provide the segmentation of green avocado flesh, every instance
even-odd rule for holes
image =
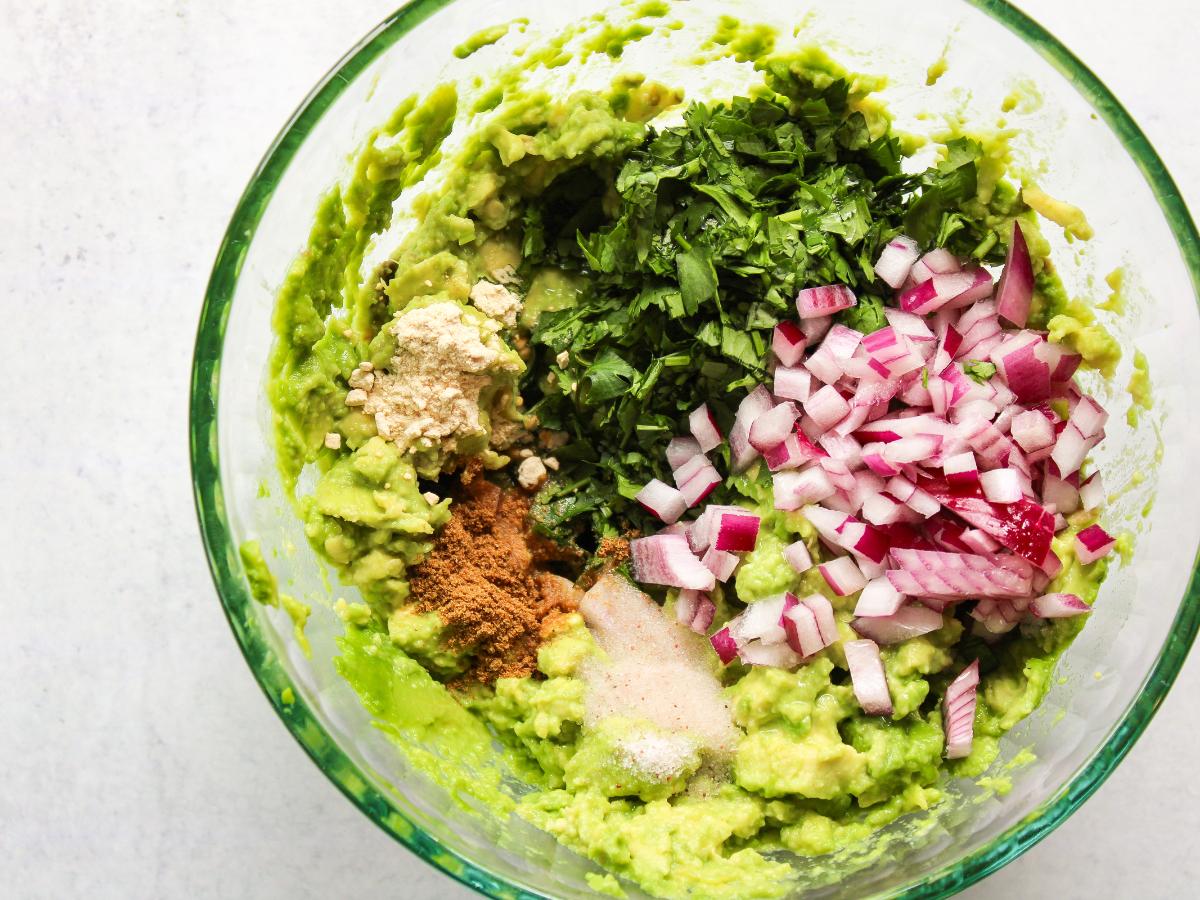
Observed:
[[[762,81],[754,96],[689,107],[680,92],[638,76],[617,78],[610,89],[557,96],[523,86],[527,71],[557,66],[565,50],[551,41],[497,74],[463,142],[447,142],[464,101],[450,85],[406,101],[363,143],[347,179],[320,202],[309,238],[277,295],[269,385],[279,469],[314,550],[366,604],[337,605],[346,625],[337,667],[400,753],[476,816],[518,815],[607,870],[588,879],[599,892],[622,894],[616,875],[662,897],[765,898],[786,895],[800,867],[814,872],[905,815],[936,809],[953,777],[980,777],[997,758],[1000,738],[1036,708],[1052,684],[1056,662],[1088,618],[1028,621],[998,640],[984,640],[952,606],[941,630],[882,649],[894,711],[890,717],[866,716],[855,699],[840,641],[791,670],[733,664],[718,673],[738,737],[729,758],[714,766],[700,747],[687,750],[669,779],[631,770],[616,748],[647,724],[618,717],[592,722],[582,668],[603,653],[577,613],[540,648],[536,675],[467,688],[446,686],[469,666],[472,649],[452,649],[438,615],[412,608],[407,575],[455,512],[438,483],[477,457],[489,471],[516,467],[504,429],[563,431],[569,439],[533,511],[545,535],[593,550],[600,538],[651,525],[629,498],[652,476],[669,480],[662,450],[700,401],[713,403],[724,425],[761,366],[774,324],[785,318],[800,286],[849,283],[864,300],[845,323],[866,330],[881,326],[884,291],[869,271],[883,244],[900,231],[994,266],[1019,220],[1033,252],[1037,289],[1032,320],[1102,373],[1110,373],[1121,351],[1084,303],[1068,298],[1050,263],[1038,219],[981,141],[950,140],[934,170],[904,182],[901,143],[870,97],[871,79],[849,76],[819,50],[777,54],[772,31],[726,19],[699,57],[754,67]],[[391,323],[437,306],[488,351],[465,424],[450,438],[397,443],[365,405],[347,403],[364,363],[381,379],[400,350]],[[802,539],[819,558],[817,535],[801,514],[773,511],[769,474],[758,464],[722,485],[714,500],[745,506],[763,516],[761,534],[728,586],[717,588],[718,626],[748,604],[786,591],[829,597],[844,641],[857,597],[834,596],[815,569],[797,576],[781,549]],[[941,705],[947,684],[976,657],[982,667],[973,751],[964,759],[946,760]],[[666,3],[645,3],[627,26],[598,25],[582,51],[620,60],[625,48],[672,24]],[[1079,564],[1072,537],[1096,516],[1081,512],[1054,541],[1064,570],[1047,588],[1094,601],[1108,563]],[[256,599],[300,615],[279,592],[262,553],[252,541],[241,554]],[[414,225],[380,264],[369,264],[375,238],[390,229],[396,198],[416,192]],[[512,320],[493,319],[472,292],[480,280],[509,283],[524,302]],[[510,25],[482,31],[455,51],[464,58],[508,40]],[[677,197],[683,181],[703,186],[691,208]],[[676,591],[653,595],[672,618]],[[664,110],[685,122],[668,128],[653,121]],[[445,177],[431,188],[421,181],[437,166]]]

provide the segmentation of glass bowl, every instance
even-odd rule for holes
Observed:
[[[671,10],[691,24],[721,13],[801,25],[803,39],[827,44],[849,69],[888,75],[886,97],[903,129],[928,132],[945,123],[945,113],[994,127],[1000,112],[1025,135],[1012,141],[1013,161],[1033,173],[1042,189],[1083,207],[1096,231],[1094,241],[1068,244],[1054,227],[1055,257],[1072,292],[1101,298],[1105,273],[1124,266],[1128,313],[1102,314],[1129,351],[1136,345],[1149,360],[1156,406],[1135,424],[1124,421],[1130,351],[1107,398],[1115,414],[1100,462],[1111,489],[1122,487],[1108,517],[1137,537],[1136,561],[1106,581],[1090,622],[1060,664],[1059,679],[1038,711],[1007,736],[994,769],[1012,780],[1004,797],[970,783],[956,784],[916,839],[891,834],[798,885],[810,896],[943,896],[961,889],[1010,861],[1055,828],[1103,782],[1147,725],[1180,668],[1200,623],[1196,562],[1200,533],[1187,467],[1200,453],[1200,426],[1188,398],[1200,367],[1182,348],[1200,346],[1200,238],[1173,182],[1146,138],[1113,96],[1072,53],[1021,12],[998,0],[910,0],[901,27],[891,0],[782,2],[766,15],[749,3],[694,0]],[[470,812],[406,762],[333,667],[340,622],[329,608],[331,589],[346,597],[353,591],[328,582],[284,496],[275,468],[263,388],[274,292],[304,241],[320,196],[347,171],[349,155],[404,97],[450,78],[482,82],[522,44],[584,19],[606,5],[585,0],[513,4],[488,0],[417,0],[396,12],[353,48],[310,94],[270,148],[235,211],[214,267],[199,327],[192,376],[190,436],[195,492],[202,533],[221,602],[252,671],[285,724],[326,775],[374,822],[427,861],[464,883],[494,897],[580,897],[593,894],[583,876],[599,869],[514,817],[504,821]],[[299,651],[288,616],[251,600],[237,548],[246,538],[257,538],[286,591],[316,603],[308,628],[312,657]],[[601,71],[642,68],[660,81],[672,55],[651,38],[631,46],[619,61],[601,56]],[[510,20],[517,11],[532,23],[464,60],[452,49],[483,26]],[[721,76],[678,72],[691,97],[734,91],[746,75],[729,66]],[[1026,747],[1037,760],[1020,768],[1010,765]],[[949,66],[938,80],[929,66],[943,57]]]

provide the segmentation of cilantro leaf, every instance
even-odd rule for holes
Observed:
[[[993,363],[987,361],[971,360],[964,363],[963,367],[966,374],[979,383],[985,383],[996,374],[997,368]]]

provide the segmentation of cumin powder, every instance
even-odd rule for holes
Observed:
[[[531,499],[519,492],[500,488],[481,477],[477,468],[465,472],[463,488],[452,507],[453,516],[440,532],[428,557],[411,570],[411,596],[420,612],[436,611],[447,627],[446,642],[451,649],[472,652],[471,665],[463,679],[489,683],[498,678],[529,676],[535,672],[538,645],[552,634],[557,619],[576,607],[576,592],[569,582],[542,569],[539,565],[555,560],[570,561],[569,553],[531,532],[528,520]]]

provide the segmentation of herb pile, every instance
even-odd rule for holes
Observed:
[[[577,171],[561,176],[526,208],[523,221],[525,262],[533,268],[551,266],[582,275],[587,287],[577,307],[541,315],[530,340],[538,354],[524,391],[543,427],[570,433],[559,476],[540,496],[533,515],[542,531],[563,540],[588,528],[596,538],[645,523],[632,497],[651,477],[668,478],[662,451],[672,435],[686,433],[684,417],[700,403],[707,401],[725,430],[744,389],[768,379],[763,363],[774,325],[795,316],[794,297],[804,287],[841,282],[856,291],[859,305],[838,316],[848,326],[867,333],[885,325],[882,310],[892,291],[872,273],[879,251],[897,232],[990,263],[1000,242],[987,224],[989,210],[976,201],[979,145],[965,138],[949,142],[942,163],[920,174],[903,174],[901,142],[892,134],[874,137],[843,79],[819,88],[808,82],[774,79],[775,96],[689,107],[680,126],[653,131],[616,172]]]

